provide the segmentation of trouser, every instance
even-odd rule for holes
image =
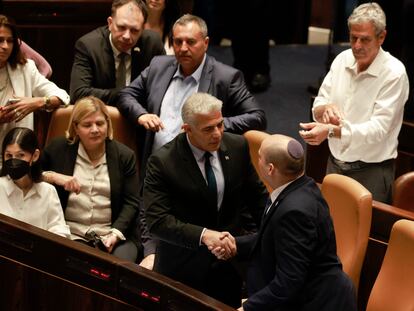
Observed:
[[[395,176],[395,160],[391,159],[378,163],[368,163],[360,161],[350,162],[344,162],[336,159],[332,156],[329,156],[328,160],[326,174],[334,173],[341,174],[352,178],[356,180],[369,190],[372,194],[374,200],[390,204],[392,200],[392,196],[393,184]]]

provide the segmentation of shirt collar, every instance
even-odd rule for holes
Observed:
[[[287,183],[273,190],[270,196],[271,198],[272,204],[276,201],[278,197],[285,188],[293,182],[303,176],[303,174],[301,175]]]
[[[10,177],[10,176],[7,175],[6,177],[5,190],[8,197],[14,192],[17,191],[22,192],[22,191],[14,182]],[[39,184],[34,182],[32,187],[27,194],[26,193],[25,199],[35,194],[41,196],[41,192],[39,190]]]
[[[206,58],[206,53],[203,58],[203,60],[199,66],[189,77],[192,77],[197,83],[199,83],[203,69],[205,64]],[[181,66],[179,65],[173,77],[174,78],[179,77],[183,79],[188,77],[184,77],[181,72]]]
[[[379,76],[381,71],[383,67],[383,60],[386,54],[386,52],[380,46],[378,53],[373,61],[367,69],[362,73],[367,74],[374,76]],[[357,62],[352,53],[351,55],[353,56],[348,59],[346,64],[346,68],[353,71],[356,75],[357,73]]]
[[[78,156],[79,156],[84,160],[89,163],[92,163],[82,143],[80,142],[79,141]],[[106,156],[103,156],[97,164],[97,165],[101,164],[105,164],[106,162]],[[106,153],[105,151],[104,155]]]
[[[109,34],[109,39],[110,43],[115,59],[117,59],[117,58],[122,52],[118,50],[115,46],[112,41],[112,33]],[[131,55],[131,49],[130,49],[126,52],[125,52],[126,54]]]
[[[192,144],[190,141],[188,137],[188,135],[186,135],[187,140],[191,150],[194,156],[198,163],[204,161],[204,155],[206,151],[198,148],[193,145]],[[217,151],[212,151],[214,152],[210,152],[214,158],[217,158]]]

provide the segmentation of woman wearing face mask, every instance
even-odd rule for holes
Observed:
[[[79,99],[74,106],[65,136],[52,140],[42,152],[42,164],[44,180],[56,185],[64,212],[66,221],[71,231],[71,239],[94,247],[96,241],[92,238],[95,234],[100,237],[107,251],[118,257],[135,262],[140,248],[139,238],[145,242],[142,236],[135,233],[137,229],[135,221],[139,205],[138,184],[135,155],[131,149],[113,139],[113,130],[109,113],[104,103],[98,98],[92,96]],[[146,246],[150,244],[144,244],[144,256],[150,255],[147,261],[153,257],[155,250]],[[152,267],[148,265],[143,265],[148,268]]]
[[[41,168],[38,160],[40,152],[38,145],[36,136],[33,131],[27,128],[17,127],[9,131],[4,138],[2,146],[4,163],[0,173],[0,213],[4,214],[30,224],[62,236],[66,237],[70,236],[69,228],[65,222],[61,205],[56,191],[54,187],[44,182],[41,182]]]

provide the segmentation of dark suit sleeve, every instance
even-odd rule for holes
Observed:
[[[151,66],[149,66],[134,80],[132,81],[130,85],[121,90],[119,94],[118,108],[122,115],[129,119],[133,124],[137,124],[137,119],[140,115],[148,113],[146,108],[147,102],[147,94],[146,83],[147,79]]]
[[[195,249],[199,247],[200,238],[203,228],[199,226],[186,222],[184,222],[174,215],[173,209],[179,209],[180,207],[174,206],[175,202],[174,197],[181,194],[172,193],[169,180],[165,172],[169,171],[155,154],[149,158],[147,166],[147,173],[145,178],[143,196],[147,223],[151,234],[155,237],[171,244],[177,245],[182,247]]]
[[[70,88],[70,96],[73,104],[78,99],[83,97],[92,95],[99,98],[104,102],[111,105],[115,104],[117,100],[120,88],[99,88],[93,87],[94,75],[98,74],[97,71],[99,60],[95,58],[99,56],[94,54],[88,44],[88,42],[84,42],[83,37],[76,42],[74,60],[71,73]],[[108,66],[108,64],[103,64],[103,66]],[[102,49],[102,47],[94,47],[97,48]]]
[[[120,211],[118,217],[113,221],[112,227],[117,229],[124,233],[125,233],[128,228],[131,224],[136,215],[139,204],[138,181],[138,177],[136,167],[136,161],[135,156],[132,150],[127,150],[130,152],[120,151],[120,159],[121,179],[119,182],[123,185],[121,186],[122,192],[120,195],[121,204],[120,205]],[[118,165],[115,163],[108,163],[108,165]]]
[[[256,310],[268,310],[267,306],[272,306],[273,310],[293,299],[303,286],[307,278],[309,267],[313,259],[315,246],[317,242],[317,231],[315,221],[309,215],[297,209],[293,209],[280,217],[277,222],[267,224],[275,229],[273,238],[277,267],[275,267],[276,274],[273,279],[268,285],[251,296],[248,299],[243,305],[245,311]],[[308,208],[305,205],[304,209]]]
[[[244,260],[247,259],[251,251],[255,241],[256,240],[258,235],[257,233],[252,233],[254,234],[242,235],[244,236],[235,237],[237,249],[237,256]]]
[[[267,123],[264,111],[259,106],[253,95],[248,90],[242,75],[241,71],[236,71],[231,74],[230,84],[228,88],[227,101],[223,104],[224,125],[226,131],[238,134],[242,134],[248,130],[266,130]]]

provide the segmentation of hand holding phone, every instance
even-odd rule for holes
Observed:
[[[5,105],[6,106],[10,105],[11,104],[19,102],[21,99],[19,98],[9,98]]]

